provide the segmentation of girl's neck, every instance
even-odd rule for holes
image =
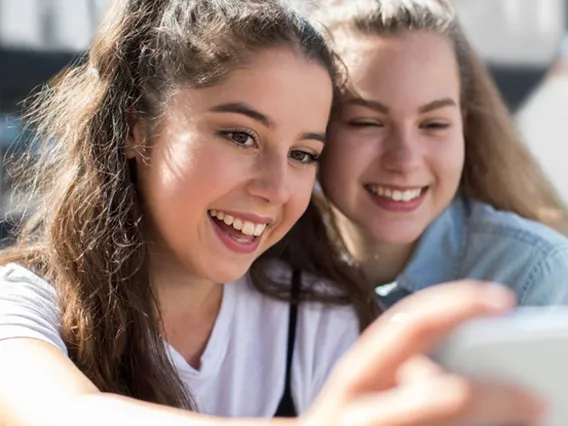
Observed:
[[[378,241],[372,237],[369,233],[347,218],[340,212],[336,209],[333,209],[333,216],[341,237],[350,256],[357,265],[369,283],[373,287],[393,282],[404,269],[408,262],[412,254],[415,247],[415,243],[407,244],[392,244]]]
[[[184,358],[191,365],[195,368],[199,368],[201,355],[205,349],[220,310],[223,292],[223,285],[212,282],[197,276],[178,262],[172,261],[172,256],[161,255],[155,252],[150,254],[150,277],[157,298],[166,339]]]

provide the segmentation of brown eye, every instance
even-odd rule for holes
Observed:
[[[244,132],[228,132],[227,135],[230,138],[235,142],[239,144],[246,145],[246,144],[252,137],[248,134]]]
[[[242,130],[228,130],[220,132],[221,136],[238,146],[243,147],[252,147],[256,144],[256,140],[254,136],[250,133]]]
[[[299,150],[295,150],[290,152],[289,157],[290,158],[295,161],[302,164],[311,164],[316,163],[319,159],[319,154],[318,154],[311,152],[303,151]]]

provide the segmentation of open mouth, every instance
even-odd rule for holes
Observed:
[[[258,245],[268,225],[265,223],[257,223],[239,218],[221,211],[209,210],[208,213],[222,241],[231,249],[241,252],[246,252],[253,251]]]
[[[373,184],[369,184],[364,186],[367,190],[367,191],[376,196],[390,200],[396,202],[402,203],[406,203],[411,202],[421,197],[428,189],[428,187],[423,187],[409,188],[404,190],[400,190]]]
[[[397,188],[389,187],[373,184],[368,184],[363,186],[369,194],[373,202],[384,210],[393,212],[406,213],[412,212],[419,208],[424,200],[430,186],[421,187]]]

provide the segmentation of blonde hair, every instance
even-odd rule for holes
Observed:
[[[451,1],[445,0],[323,0],[314,16],[319,21],[335,36],[342,31],[369,36],[395,36],[403,32],[419,30],[430,31],[447,36],[453,43],[459,68],[462,87],[462,105],[466,113],[464,128],[466,147],[465,162],[460,190],[466,195],[491,205],[497,209],[510,211],[528,219],[536,220],[551,225],[557,220],[565,217],[565,209],[551,185],[546,178],[517,131],[510,114],[486,67],[469,43],[460,25]],[[342,44],[338,37],[337,44]]]
[[[341,55],[341,37],[350,34],[369,36],[394,36],[409,31],[431,31],[448,37],[453,43],[459,68],[462,91],[462,106],[467,113],[464,125],[466,145],[465,162],[460,189],[463,194],[489,204],[497,209],[513,212],[525,218],[539,221],[562,230],[566,214],[562,204],[518,134],[508,111],[484,64],[476,54],[465,36],[451,2],[446,0],[322,0],[312,18],[327,27],[332,37],[336,37],[336,49]],[[352,302],[358,310],[362,325],[367,324],[377,312],[372,288],[357,267],[348,265],[345,246],[331,213],[331,204],[321,192],[314,195],[310,207],[282,244],[282,255],[295,267],[310,271],[339,283],[352,298]]]

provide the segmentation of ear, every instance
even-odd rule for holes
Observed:
[[[125,154],[128,159],[134,159],[140,156],[141,150],[145,147],[147,134],[145,124],[141,117],[131,112],[128,113],[129,132],[126,139],[125,146]]]

